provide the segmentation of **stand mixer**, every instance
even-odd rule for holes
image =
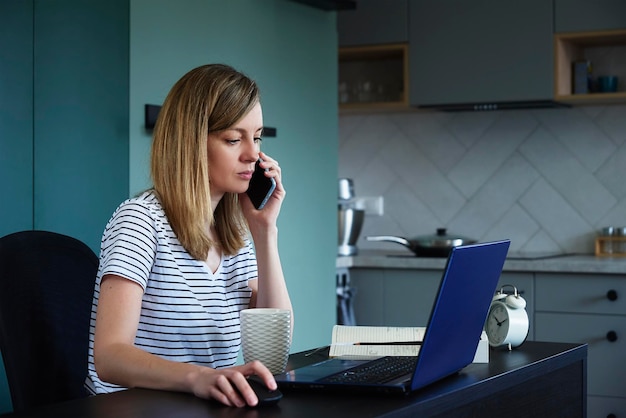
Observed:
[[[338,255],[343,256],[355,255],[359,252],[356,243],[360,234],[365,214],[365,210],[356,208],[354,204],[354,185],[351,179],[344,178],[339,179],[338,222]]]

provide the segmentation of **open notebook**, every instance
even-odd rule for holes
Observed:
[[[342,390],[393,393],[409,393],[458,372],[473,361],[480,340],[484,324],[508,251],[510,240],[454,247],[449,254],[418,356],[387,356],[372,360],[350,360],[334,358],[276,375],[275,379],[281,389],[331,390],[336,391]],[[381,368],[383,376],[377,376]]]
[[[346,359],[372,359],[384,356],[417,356],[419,352],[427,327],[396,327],[374,326],[356,326],[334,325],[332,333],[332,338],[328,356]],[[486,332],[483,329],[476,352],[472,363],[489,363],[489,344]]]

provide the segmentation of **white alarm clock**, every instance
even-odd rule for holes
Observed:
[[[485,325],[485,329],[489,342],[492,347],[508,346],[509,350],[520,345],[526,340],[529,330],[529,320],[528,315],[525,309],[526,305],[526,301],[520,295],[515,287],[511,285],[505,285],[494,295],[489,311]],[[504,287],[509,286],[513,288],[513,294],[508,294],[504,293]]]

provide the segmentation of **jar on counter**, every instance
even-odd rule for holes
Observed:
[[[618,239],[613,241],[613,253],[626,254],[626,227],[615,227],[613,232],[613,236]]]
[[[614,243],[611,238],[615,235],[616,228],[612,226],[602,228],[600,233],[600,237],[605,239],[601,241],[601,253],[606,254],[613,254],[614,250]]]

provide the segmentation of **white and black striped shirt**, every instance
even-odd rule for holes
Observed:
[[[250,241],[234,256],[223,256],[216,272],[211,272],[206,263],[195,260],[182,246],[175,235],[156,196],[148,191],[135,198],[129,199],[119,206],[106,226],[101,243],[100,265],[97,276],[91,315],[88,374],[85,387],[93,394],[111,392],[125,388],[101,381],[95,372],[93,353],[94,329],[101,279],[104,275],[113,274],[132,280],[142,286],[144,292],[135,345],[144,350],[170,360],[198,364],[216,368],[235,365],[241,343],[239,313],[249,305],[251,290],[248,286],[248,281],[257,278],[257,266],[253,248]]]

